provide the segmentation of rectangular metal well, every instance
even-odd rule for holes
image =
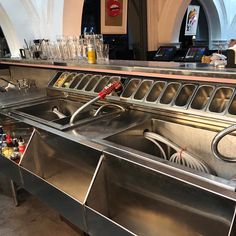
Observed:
[[[180,83],[178,83],[172,82],[174,83],[169,83],[165,89],[165,90],[161,98],[160,97],[160,102],[161,104],[165,104],[167,105],[172,103],[172,102],[175,98],[178,93],[178,91],[180,87]]]
[[[166,82],[160,81],[159,81],[155,83],[152,87],[149,93],[146,98],[146,101],[149,102],[156,102],[159,97],[161,94],[166,84]]]
[[[174,105],[178,107],[183,107],[187,108],[188,104],[189,106],[189,102],[190,102],[193,95],[196,89],[196,85],[192,84],[187,84],[183,85],[181,89],[174,102]]]
[[[101,153],[98,151],[56,135],[45,132],[39,132],[35,130],[22,160],[20,164],[23,179],[24,187],[29,191],[38,197],[61,214],[83,230],[87,230],[85,225],[83,203],[99,161]]]
[[[183,168],[183,166],[179,164],[164,160],[162,153],[158,147],[152,142],[144,137],[144,131],[150,131],[161,135],[175,144],[183,148],[200,160],[207,164],[211,171],[211,174],[221,178],[215,181],[225,182],[227,186],[236,185],[230,182],[236,175],[236,163],[231,163],[223,162],[213,156],[211,149],[211,142],[217,132],[196,127],[196,122],[191,125],[178,124],[178,123],[155,119],[149,119],[149,120],[140,125],[128,129],[114,135],[110,136],[104,139],[113,145],[115,144],[118,149],[123,150],[128,148],[128,151],[136,153],[143,157],[146,157],[156,161],[160,161],[166,164],[175,165],[176,167]],[[236,142],[236,137],[233,135],[228,135],[227,138],[223,139],[219,145],[219,149],[227,156],[234,156],[236,149],[232,143]],[[168,148],[168,146],[160,142],[159,143],[168,157],[173,154],[173,150]],[[187,170],[192,171],[190,168],[185,167],[184,169]],[[201,171],[196,173],[201,175]],[[212,176],[208,176],[211,180]]]
[[[86,203],[86,219],[88,227],[88,233],[91,235],[152,235],[185,236],[210,235],[216,235],[227,236],[229,231],[234,212],[235,203],[234,202],[201,189],[177,180],[123,159],[107,155],[104,159],[89,193]]]
[[[138,89],[134,95],[134,99],[137,100],[141,101],[141,100],[145,99],[144,98],[147,94],[150,89],[150,88],[153,83],[153,81],[151,80],[144,80],[141,84]]]
[[[196,94],[193,99],[190,106],[193,109],[200,110],[204,110],[206,107],[212,94],[213,94],[214,88],[213,86],[207,85],[202,85],[204,86],[200,86],[197,91]]]
[[[223,88],[218,88],[215,93],[211,101],[210,102],[208,110],[211,112],[220,113],[226,112],[225,111],[228,105],[234,90],[232,88],[222,87]]]
[[[137,89],[139,85],[141,82],[141,80],[139,79],[131,79],[121,95],[122,98],[130,98],[134,93]]]

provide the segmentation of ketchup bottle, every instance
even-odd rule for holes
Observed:
[[[13,147],[13,145],[12,138],[10,134],[7,134],[6,137],[7,146],[9,147]]]
[[[19,152],[22,154],[24,153],[26,146],[24,141],[20,136],[18,143]]]

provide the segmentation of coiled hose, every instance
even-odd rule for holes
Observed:
[[[158,148],[162,154],[164,159],[174,163],[176,163],[201,172],[207,173],[211,173],[211,171],[207,165],[202,161],[198,159],[184,149],[171,142],[171,141],[158,134],[153,132],[145,131],[144,133],[144,137],[154,143]],[[169,157],[168,158],[164,150],[158,142],[164,143],[165,144],[175,150],[176,152]]]

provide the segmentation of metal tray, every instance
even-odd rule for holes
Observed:
[[[170,105],[175,99],[176,95],[177,95],[179,90],[181,86],[181,84],[176,82],[171,82],[173,83],[169,83],[166,87],[165,90],[160,98],[159,103],[165,105]]]
[[[199,87],[190,105],[191,110],[192,109],[199,110],[205,110],[206,106],[207,106],[212,94],[213,94],[215,87],[210,85],[203,85]]]
[[[83,90],[84,88],[89,82],[94,75],[90,74],[85,74],[85,77],[84,75],[78,84],[75,88],[77,90]]]
[[[97,84],[98,84],[102,77],[101,75],[96,75],[92,77],[85,88],[83,89],[87,92],[88,92],[92,91]]]
[[[174,106],[179,107],[185,108],[185,110],[188,106],[193,96],[195,91],[196,91],[197,86],[193,84],[184,84],[178,94],[174,102]]]
[[[222,114],[225,113],[226,110],[232,97],[234,90],[233,88],[227,87],[219,87],[215,92],[209,104],[208,109],[209,112],[220,113]]]
[[[139,87],[134,95],[133,99],[138,101],[142,101],[147,95],[153,83],[153,81],[151,80],[143,80]]]
[[[135,93],[140,83],[141,83],[141,79],[131,79],[129,82],[121,95],[121,98],[125,98],[126,99],[131,98],[134,93]]]
[[[161,95],[164,90],[165,87],[167,83],[163,81],[159,81],[155,83],[154,84],[151,89],[145,100],[147,102],[154,102],[152,103],[156,102]]]
[[[78,84],[80,81],[85,75],[86,74],[80,73],[76,75],[73,80],[69,87],[70,89],[74,89]]]

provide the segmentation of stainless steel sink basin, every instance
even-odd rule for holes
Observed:
[[[150,131],[159,134],[169,140],[173,143],[186,150],[209,167],[211,174],[215,175],[218,181],[227,181],[229,186],[232,182],[232,181],[236,175],[236,164],[232,163],[229,164],[215,158],[211,151],[211,142],[217,132],[215,131],[203,129],[193,124],[186,125],[157,119],[149,119],[149,120],[141,124],[105,138],[104,138],[103,142],[120,150],[126,151],[129,153],[135,153],[142,157],[143,157],[175,166],[179,168],[191,171],[191,169],[169,161],[169,158],[165,161],[159,148],[152,142],[144,137],[144,131]],[[235,145],[231,144],[236,142],[236,135],[230,135],[220,143],[219,147],[220,151],[228,156],[233,156],[236,151]],[[159,142],[167,156],[171,156],[175,151],[163,143]]]
[[[16,108],[11,110],[11,114],[19,115],[24,118],[28,118],[38,122],[58,129],[63,130],[71,126],[69,122],[71,116],[79,107],[83,105],[83,103],[71,100],[61,98],[59,99],[46,100],[39,103],[30,104],[26,106]],[[83,122],[88,121],[89,118],[92,118],[95,111],[95,106],[90,106],[78,115],[73,125],[74,126],[78,125],[82,120]],[[55,109],[59,112],[57,113],[52,111]],[[60,113],[60,115],[57,114]]]
[[[74,122],[72,126],[70,123],[70,119],[76,110],[85,103],[62,98],[57,99],[50,99],[37,103],[29,104],[25,106],[18,107],[11,110],[11,114],[14,116],[15,115],[30,119],[49,126],[53,127],[57,129],[63,130],[77,126],[77,125],[86,123],[90,121],[98,119],[101,117],[115,113],[117,113],[117,108],[115,109],[112,107],[106,107],[96,116],[94,116],[96,111],[99,106],[95,105],[92,105],[85,109],[80,113],[79,113]],[[57,112],[54,111],[55,108]]]
[[[53,109],[57,107],[58,111],[66,116],[69,116],[73,114],[81,105],[81,103],[80,102],[76,102],[69,100],[61,99],[57,99],[59,100],[46,101],[33,105],[31,105],[17,109],[17,111],[28,114],[29,115],[38,117],[48,121],[51,121],[59,119],[60,117],[53,112]]]

